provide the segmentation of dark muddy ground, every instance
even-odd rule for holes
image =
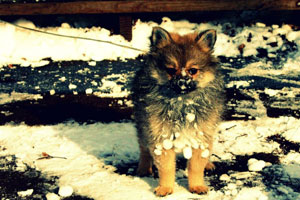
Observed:
[[[113,81],[121,91],[130,91],[131,85],[131,81],[136,70],[143,66],[145,61],[142,57],[135,60],[119,61],[105,61],[97,62],[95,66],[91,66],[86,62],[81,61],[59,62],[51,62],[47,66],[32,68],[33,67],[8,66],[0,69],[0,101],[2,99],[2,103],[0,102],[0,124],[4,124],[8,122],[13,122],[18,123],[23,122],[30,125],[39,124],[56,124],[71,119],[79,122],[118,121],[131,118],[132,106],[123,102],[130,101],[130,92],[127,92],[128,96],[115,97],[112,88],[103,88],[104,81]],[[276,78],[250,75],[237,77],[230,77],[230,68],[237,69],[245,67],[247,64],[257,62],[258,59],[267,59],[265,58],[252,57],[228,58],[220,57],[221,65],[226,66],[223,70],[226,84],[240,81],[249,82],[248,86],[226,86],[227,110],[224,117],[225,120],[233,120],[237,119],[244,120],[255,119],[255,117],[260,115],[261,106],[258,108],[257,102],[263,105],[268,117],[291,116],[299,118],[300,114],[299,108],[300,104],[300,92],[291,97],[284,93],[284,88],[299,89],[300,86],[290,81],[290,77],[283,77]],[[39,99],[25,99],[17,102],[14,98],[14,93],[21,94],[39,95]],[[265,88],[278,90],[283,92],[275,96],[271,96],[265,92]],[[282,62],[284,62],[284,58],[281,58],[281,62],[275,59],[270,60],[276,67],[280,68]],[[295,51],[293,44],[288,43],[290,53]],[[86,94],[86,89],[91,89],[94,94]],[[286,52],[279,52],[277,56],[284,56]],[[96,92],[103,94],[102,96],[94,95]],[[77,88],[71,88],[70,85],[75,85]],[[297,81],[300,77],[292,77]]]

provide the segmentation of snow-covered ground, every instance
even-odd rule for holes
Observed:
[[[59,186],[66,192],[73,190],[77,194],[88,196],[97,200],[130,199],[142,200],[157,199],[191,199],[242,200],[246,199],[273,200],[300,200],[300,155],[299,151],[300,139],[300,120],[292,117],[269,118],[258,100],[254,111],[259,113],[255,120],[243,121],[227,121],[220,124],[219,131],[215,141],[212,159],[217,165],[217,170],[207,177],[207,183],[211,182],[210,192],[206,195],[199,195],[188,193],[187,187],[186,170],[179,168],[176,175],[176,184],[174,194],[163,198],[154,197],[153,190],[158,182],[157,178],[149,177],[141,178],[134,175],[139,155],[133,122],[81,124],[71,121],[55,125],[39,126],[32,126],[10,123],[0,127],[0,156],[17,155],[17,169],[21,171],[25,169],[27,165],[39,170],[47,176],[59,176]],[[256,76],[282,82],[293,84],[294,88],[264,88],[264,92],[271,97],[276,96],[295,97],[299,96],[300,78],[300,31],[293,30],[289,25],[276,25],[266,26],[263,22],[244,27],[236,27],[232,24],[221,24],[213,22],[200,24],[190,23],[186,21],[173,21],[164,17],[160,26],[170,31],[175,31],[182,34],[197,30],[212,28],[219,32],[214,55],[239,60],[241,56],[255,58],[257,62],[252,62],[243,67],[237,66],[223,65],[224,70],[228,70],[230,77],[238,80],[227,83],[227,88],[245,88],[245,94],[255,83],[255,79],[239,80],[239,78]],[[50,58],[54,61],[77,60],[88,61],[90,65],[94,65],[95,61],[136,58],[141,52],[96,42],[77,39],[70,39],[47,35],[17,28],[9,24],[0,22],[0,67],[17,65],[37,67],[50,63],[46,58]],[[98,39],[110,41],[148,51],[149,37],[152,27],[159,25],[154,22],[144,22],[138,21],[133,28],[133,38],[131,42],[125,41],[122,36],[116,35],[111,36],[109,31],[102,28],[96,27],[90,29],[72,28],[67,24],[62,24],[61,27],[43,28],[39,30],[68,35]],[[21,94],[16,92],[11,94],[0,94],[0,104],[32,98],[43,98],[39,95]],[[130,91],[123,92],[114,81],[104,77],[101,87],[110,88],[112,97],[127,96]],[[16,24],[32,28],[38,28],[31,22],[20,20]],[[59,198],[57,194],[48,194],[49,199]],[[265,58],[260,58],[261,53],[260,49],[264,49]],[[288,50],[292,45],[296,49],[292,51]],[[68,84],[70,90],[75,86]],[[255,92],[254,99],[259,99]],[[244,105],[245,110],[249,105]],[[59,77],[63,83],[63,77]]]
[[[0,136],[1,146],[6,148],[0,155],[17,155],[19,170],[24,170],[25,164],[42,171],[48,175],[59,176],[59,187],[70,186],[76,193],[98,199],[134,199],[138,200],[145,199],[187,199],[191,198],[212,199],[252,199],[291,200],[300,199],[299,181],[300,177],[300,153],[292,150],[285,154],[278,143],[267,139],[276,135],[295,143],[300,143],[299,131],[300,120],[290,117],[282,117],[277,119],[263,118],[252,121],[235,121],[223,122],[220,126],[220,130],[216,138],[212,160],[219,164],[218,168],[226,167],[228,163],[232,162],[239,156],[249,155],[248,166],[241,166],[241,170],[236,171],[232,169],[216,178],[212,175],[207,178],[208,185],[210,178],[221,183],[225,186],[218,190],[212,186],[208,194],[199,196],[188,192],[187,188],[186,171],[179,168],[176,177],[177,181],[174,194],[164,198],[156,198],[153,191],[158,182],[157,178],[150,177],[142,178],[131,175],[137,166],[138,156],[138,147],[134,125],[130,122],[104,124],[100,123],[81,125],[75,122],[71,122],[49,126],[33,126],[8,124],[0,127]],[[271,163],[267,160],[250,158],[252,154],[273,153],[279,157],[279,163]],[[114,172],[118,166],[132,166],[127,169],[127,175],[122,175]],[[46,154],[55,157],[50,159],[40,159]]]

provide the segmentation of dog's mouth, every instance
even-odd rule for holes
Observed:
[[[185,94],[190,92],[196,89],[196,83],[190,78],[186,77],[182,77],[178,78],[175,78],[171,80],[171,86],[174,91],[179,94]]]

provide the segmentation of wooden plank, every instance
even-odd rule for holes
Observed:
[[[128,0],[126,1],[87,1],[65,2],[28,3],[24,4],[19,3],[5,4],[0,4],[0,15],[29,15],[52,14],[80,14],[113,13],[132,13],[155,12],[172,12],[195,11],[214,11],[237,10],[300,10],[300,0],[249,0],[245,1],[241,0],[189,0],[185,1],[181,0],[144,1],[143,1]]]

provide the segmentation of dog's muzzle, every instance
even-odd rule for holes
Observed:
[[[181,94],[185,94],[196,89],[196,85],[194,81],[191,78],[187,77],[177,77],[173,79],[171,83],[172,87],[177,93]]]

